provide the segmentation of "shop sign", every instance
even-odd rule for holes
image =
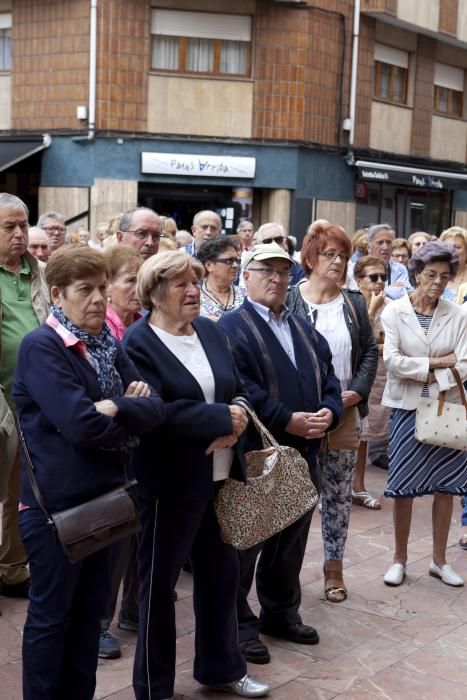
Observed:
[[[367,167],[359,166],[358,171],[359,177],[363,180],[384,183],[391,183],[423,188],[440,190],[449,189],[467,189],[467,183],[466,179],[461,179],[445,177],[440,177],[436,175],[432,175],[426,172],[417,173],[401,170],[391,170],[378,167]]]
[[[254,178],[256,161],[255,157],[243,157],[185,154],[142,152],[142,160],[141,169],[144,174],[157,174],[228,178]]]

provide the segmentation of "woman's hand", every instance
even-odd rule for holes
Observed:
[[[457,361],[457,358],[454,352],[438,357],[429,357],[429,369],[431,370],[445,368],[449,368],[454,367]]]
[[[113,401],[109,399],[105,399],[94,403],[97,412],[112,418],[116,416],[118,412],[118,407]]]
[[[378,310],[384,305],[385,297],[383,292],[376,293],[371,291],[371,296],[368,303],[367,300],[368,309],[368,313],[371,320],[373,320]]]
[[[218,450],[232,447],[237,441],[237,437],[233,434],[232,435],[224,436],[219,437],[213,440],[205,452],[206,455],[210,455],[216,450]]]
[[[128,386],[125,392],[124,396],[127,397],[137,398],[142,397],[146,398],[150,396],[151,390],[149,386],[146,382],[140,381],[132,381]]]
[[[231,415],[233,436],[239,437],[246,428],[248,423],[248,418],[245,409],[240,406],[236,405],[230,405],[229,410]]]
[[[356,405],[362,400],[362,396],[358,393],[354,391],[348,390],[341,392],[341,396],[344,407],[345,408]]]

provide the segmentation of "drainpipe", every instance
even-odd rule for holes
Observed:
[[[355,137],[356,106],[357,88],[358,57],[359,45],[360,15],[361,10],[360,5],[361,5],[360,0],[355,0],[354,7],[353,37],[352,50],[352,63],[351,72],[350,95],[350,114],[349,118],[350,122],[349,137],[349,146],[351,150],[353,149]]]
[[[90,0],[90,15],[89,54],[89,77],[88,100],[88,132],[87,136],[80,136],[72,139],[76,142],[89,142],[94,140],[95,136],[95,122],[96,100],[96,70],[97,48],[97,0]]]

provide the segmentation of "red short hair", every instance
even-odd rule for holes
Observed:
[[[342,227],[331,224],[321,224],[316,222],[311,224],[303,241],[301,252],[301,263],[307,277],[311,274],[313,265],[317,262],[318,255],[323,252],[330,242],[334,243],[336,247],[342,249],[345,254],[350,258],[352,254],[352,247],[351,242],[345,231]],[[344,279],[347,273],[347,263],[344,272]]]

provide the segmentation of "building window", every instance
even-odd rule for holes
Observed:
[[[408,71],[409,59],[407,52],[381,44],[375,44],[375,75],[374,94],[376,98],[403,104],[407,102]]]
[[[11,71],[11,35],[12,17],[11,13],[0,13],[0,71]]]
[[[196,73],[222,75],[249,76],[251,72],[251,17],[242,15],[228,15],[228,14],[155,9],[152,12],[152,58],[151,69],[184,73]]]
[[[439,63],[435,63],[435,93],[434,97],[435,101],[434,108],[436,112],[447,115],[459,117],[463,117],[464,70],[460,68]]]

